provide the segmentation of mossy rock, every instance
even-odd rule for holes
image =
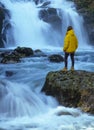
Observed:
[[[85,112],[89,112],[93,114],[94,114],[94,72],[90,72],[78,70],[77,71],[73,71],[61,72],[63,71],[49,72],[47,75],[46,80],[42,90],[44,92],[48,95],[51,95],[57,99],[60,104],[69,107],[79,107]]]

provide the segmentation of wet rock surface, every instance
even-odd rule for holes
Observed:
[[[11,34],[9,36],[9,40],[10,44],[14,45],[12,44],[14,44],[14,39],[12,29],[12,25],[10,21],[11,17],[11,14],[9,10],[0,2],[0,48],[4,48],[5,47],[5,43],[7,43],[7,34]]]
[[[52,54],[54,55],[50,55],[48,58],[50,62],[58,62],[56,63],[63,62],[64,61],[64,57],[58,54]]]
[[[94,114],[94,72],[90,72],[78,70],[77,71],[73,71],[61,72],[63,71],[49,72],[47,75],[46,80],[42,90],[44,92],[48,95],[54,96],[59,102],[62,105],[69,107],[80,107],[84,112],[88,112]]]
[[[0,56],[2,57],[0,62],[4,64],[11,63],[16,63],[21,62],[21,58],[29,57],[33,55],[34,53],[32,49],[33,48],[21,47],[17,47],[16,49],[8,51],[2,52],[1,52]]]

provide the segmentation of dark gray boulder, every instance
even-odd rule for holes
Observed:
[[[60,104],[65,106],[68,107],[80,107],[84,112],[88,112],[94,114],[94,72],[90,72],[78,70],[76,71],[72,71],[62,72],[64,71],[49,72],[47,75],[45,83],[43,87],[42,92],[44,92],[48,95],[51,95],[57,99]]]
[[[16,63],[21,62],[21,58],[29,57],[33,55],[34,53],[32,49],[27,47],[18,47],[15,49],[10,51],[4,52],[3,51],[0,55],[1,57],[1,61],[0,62],[4,64],[11,63]]]
[[[48,58],[49,61],[52,62],[57,62],[57,63],[65,61],[64,60],[64,59],[61,55],[57,54],[52,54],[54,55],[50,55]]]

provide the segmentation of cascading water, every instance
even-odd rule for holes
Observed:
[[[57,8],[59,7],[61,9],[62,17],[61,15],[62,19],[62,28],[63,38],[64,38],[66,31],[67,27],[70,25],[72,25],[74,29],[77,36],[79,42],[79,46],[83,46],[83,47],[85,46],[86,48],[86,46],[89,42],[88,36],[84,27],[84,22],[83,17],[78,14],[76,10],[75,4],[73,2],[69,2],[65,0],[60,0],[59,2],[55,0],[53,2],[54,7]],[[55,1],[55,5],[54,3]]]
[[[68,25],[72,25],[78,38],[79,43],[79,47],[81,47],[85,45],[89,42],[87,34],[83,25],[84,23],[83,19],[76,11],[76,10],[75,6],[73,2],[69,2],[65,0],[51,0],[49,5],[47,7],[53,8],[57,8],[57,13],[61,19],[62,23],[62,32],[60,33],[56,32],[55,27],[54,29],[52,28],[50,23],[45,22],[39,18],[39,12],[41,9],[41,5],[43,4],[39,1],[37,6],[34,2],[35,1],[31,1],[25,0],[27,1],[20,0],[22,1],[12,0],[1,0],[1,1],[11,13],[11,25],[12,23],[14,36],[16,46],[28,46],[34,48],[45,48],[45,46],[62,47],[63,45],[63,41],[66,31]],[[47,2],[47,0],[45,0],[41,2]],[[9,42],[8,44],[10,44]]]
[[[9,130],[19,130],[17,129],[24,130],[94,130],[94,117],[81,112],[79,109],[67,108],[62,106],[58,106],[58,102],[52,96],[47,96],[43,93],[41,93],[41,89],[44,83],[46,74],[50,71],[54,70],[61,69],[62,64],[52,64],[48,62],[47,58],[43,57],[32,57],[21,60],[24,62],[16,64],[0,64],[0,129]],[[79,40],[79,44],[87,43],[86,37],[87,37],[84,31],[83,22],[82,18],[77,13],[75,9],[74,3],[63,0],[50,0],[49,7],[60,8],[60,10],[57,9],[58,16],[62,19],[62,34],[58,33],[51,25],[50,23],[47,23],[40,19],[38,14],[41,8],[38,8],[43,4],[40,2],[47,2],[47,0],[39,0],[38,5],[35,4],[33,0],[32,1],[28,0],[1,0],[1,1],[11,13],[11,19],[10,21],[13,27],[14,38],[15,40],[16,46],[28,46],[34,48],[46,48],[46,50],[48,46],[58,46],[62,48],[63,40],[67,27],[70,23],[74,28]],[[14,75],[7,77],[5,73],[7,70],[11,72],[12,71]],[[85,35],[85,40],[82,36],[83,32]]]
[[[49,107],[32,91],[28,87],[28,86],[22,84],[18,85],[16,82],[15,84],[10,82],[6,80],[1,80],[0,83],[0,93],[1,97],[0,106],[0,114],[2,114],[2,116],[11,117],[19,117],[28,116],[32,117],[36,115],[37,113],[39,114],[44,112],[45,111],[43,110],[48,111],[48,109]],[[46,106],[46,110],[45,109]]]

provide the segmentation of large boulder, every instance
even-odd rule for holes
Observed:
[[[11,63],[17,63],[22,61],[19,59],[23,58],[33,56],[34,52],[33,52],[32,48],[24,47],[17,47],[17,48],[12,51],[12,50],[4,52],[3,51],[0,55],[1,59],[0,63],[6,64]]]
[[[43,21],[48,23],[51,24],[54,29],[59,30],[61,31],[62,25],[62,19],[59,17],[58,12],[59,11],[61,10],[59,9],[48,7],[44,7],[43,9],[42,7],[39,13],[40,20],[41,18]],[[58,10],[58,11],[57,12],[57,10]]]
[[[33,48],[25,47],[17,47],[14,51],[13,53],[19,55],[21,56],[19,57],[28,57],[33,55],[34,53],[32,49]]]
[[[49,61],[53,62],[57,62],[57,63],[65,61],[64,60],[64,59],[61,55],[57,54],[53,54],[48,57]]]
[[[60,104],[65,106],[68,107],[80,107],[84,112],[88,112],[94,114],[94,72],[90,72],[78,70],[76,71],[72,71],[62,72],[64,71],[49,72],[47,75],[45,83],[42,90],[44,92],[48,95],[54,96],[59,102]]]
[[[9,64],[10,63],[11,64],[20,62],[20,57],[17,55],[15,55],[11,53],[11,54],[6,55],[1,59],[0,63],[5,64]]]

